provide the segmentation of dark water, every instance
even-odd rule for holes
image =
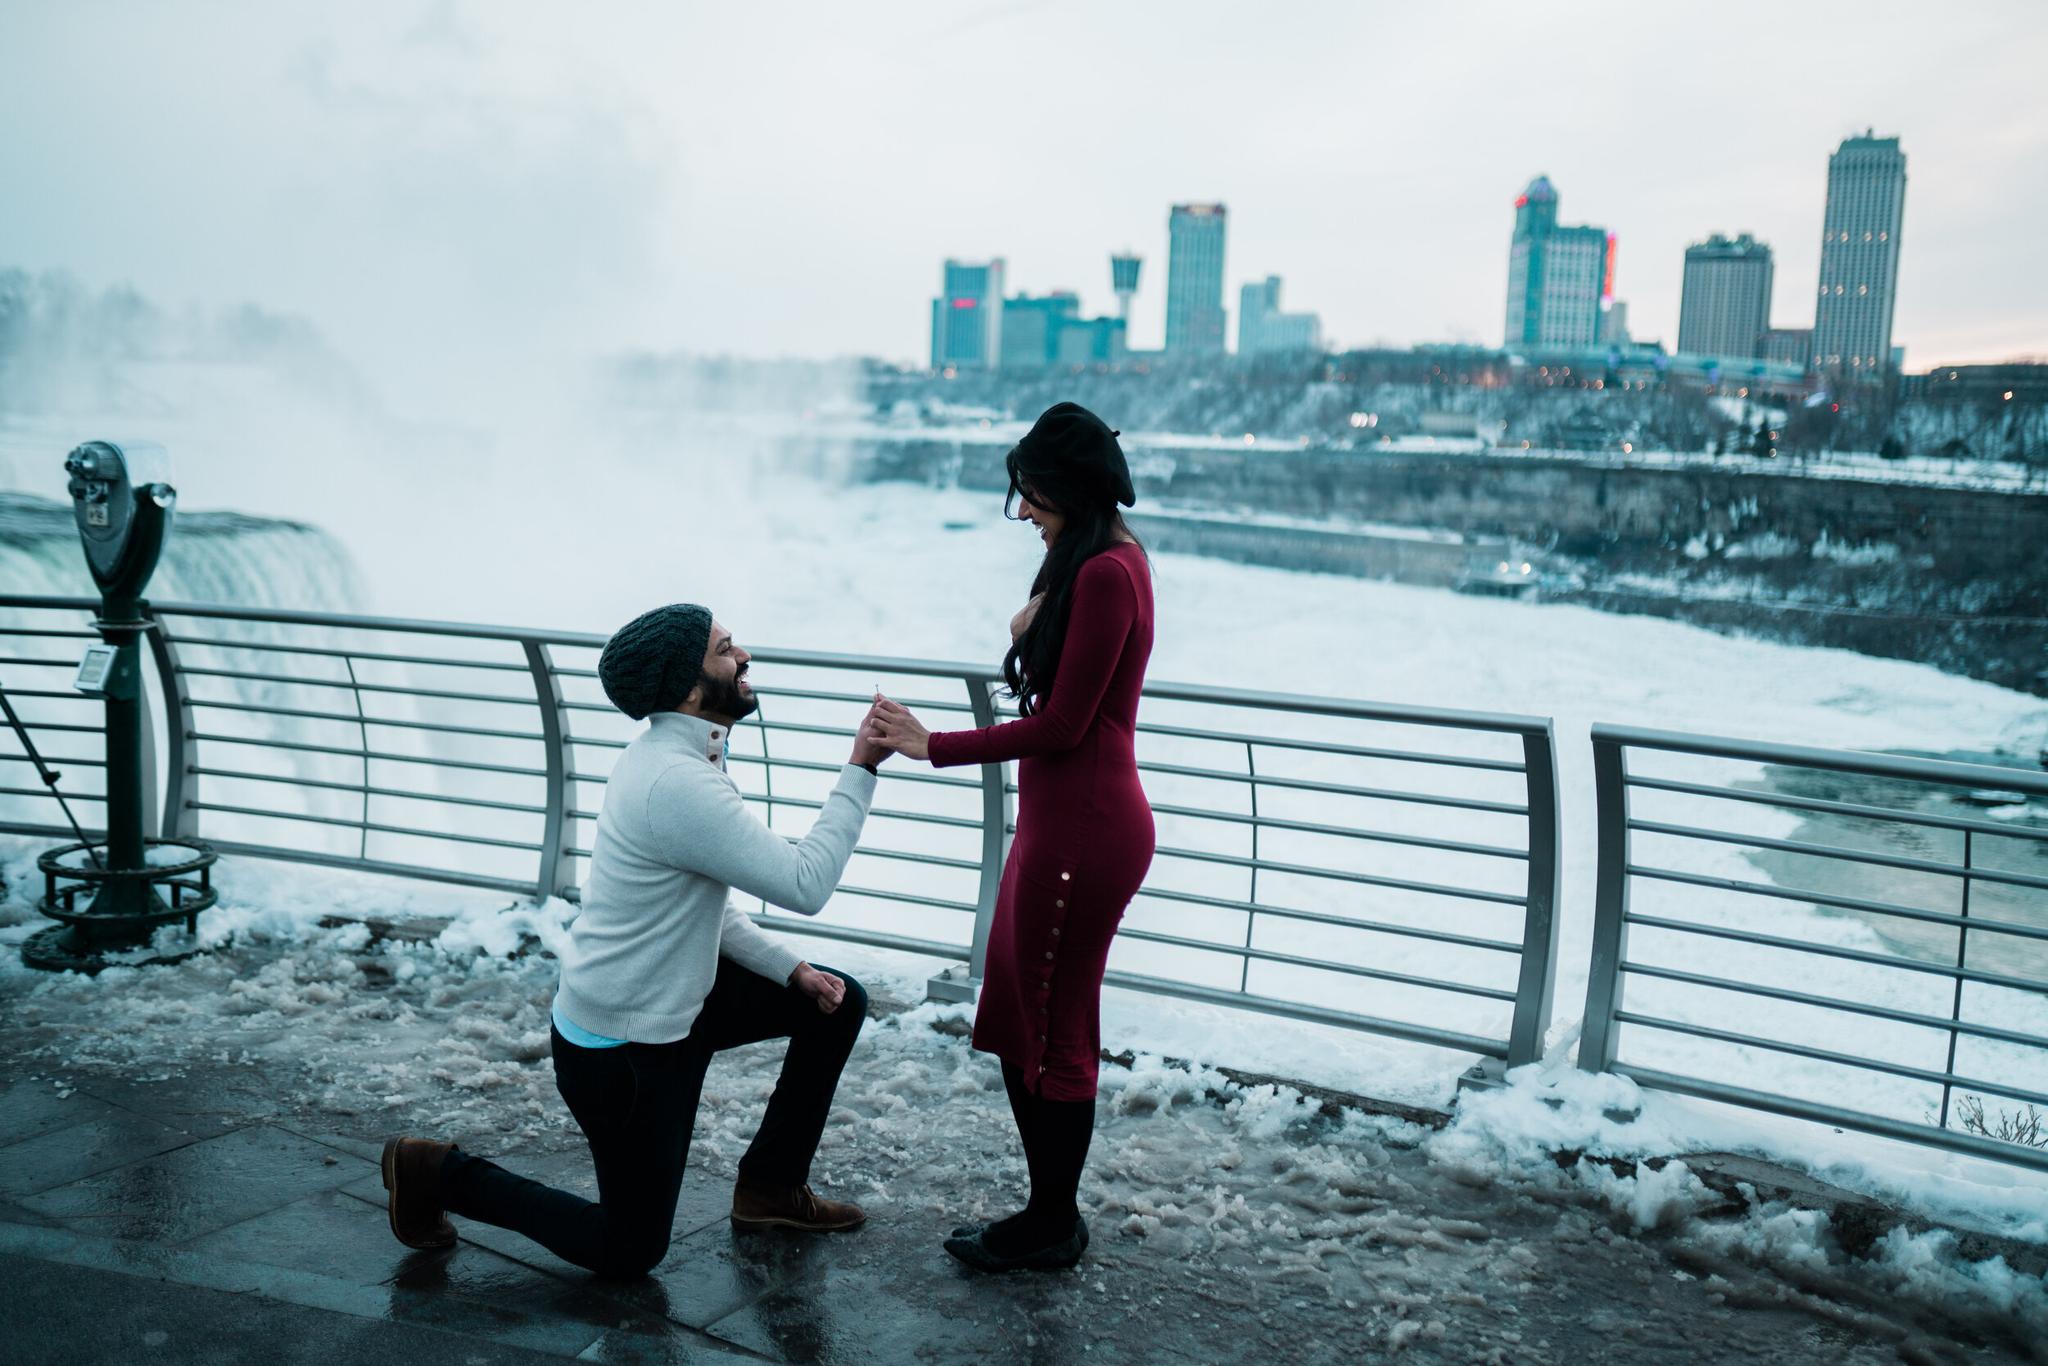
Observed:
[[[1793,767],[1772,767],[1762,782],[1744,785],[1792,795],[1887,808],[1907,813],[2011,828],[2011,834],[1966,831],[1817,812],[1803,812],[1793,841],[1900,856],[1953,866],[2048,877],[2048,805],[2048,798],[1997,806],[1985,804],[1991,793],[1980,790],[1976,801],[1965,791]],[[1778,885],[2048,930],[2048,890],[1970,879],[1952,875],[1760,849],[1749,858]],[[1822,907],[1821,913],[1848,916],[1867,923],[1901,956],[2048,982],[2048,941],[1854,910]],[[1920,756],[1983,764],[2002,762],[1996,756],[1964,753]]]

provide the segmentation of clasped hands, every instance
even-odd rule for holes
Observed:
[[[870,709],[857,730],[851,762],[864,765],[878,764],[893,753],[917,760],[929,760],[929,731],[910,711],[877,691]]]

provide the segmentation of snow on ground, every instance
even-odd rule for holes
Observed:
[[[1783,1302],[1888,1339],[1939,1341],[1959,1323],[1996,1342],[2048,1333],[2048,1291],[1998,1261],[1967,1262],[1946,1233],[1892,1234],[1869,1259],[1848,1258],[1819,1214],[1759,1202],[1731,1217],[1681,1163],[1627,1177],[1590,1163],[1560,1169],[1549,1150],[1614,1137],[1601,1111],[1637,1101],[1627,1083],[1568,1071],[1530,1076],[1504,1093],[1464,1100],[1457,1121],[1441,1133],[1349,1110],[1325,1111],[1285,1086],[1235,1084],[1212,1067],[1237,1053],[1228,1034],[1187,1066],[1166,1063],[1137,1029],[1134,1065],[1105,1068],[1098,1141],[1082,1197],[1095,1227],[1096,1290],[1149,1275],[1200,1311],[1231,1319],[1279,1291],[1296,1306],[1276,1332],[1333,1320],[1390,1349],[1436,1345],[1482,1360],[1494,1345],[1517,1357],[1543,1330],[1536,1313],[1582,1314],[1571,1304],[1642,1293],[1646,1278],[1703,1279],[1712,1311]],[[102,1071],[159,1082],[253,1069],[285,1116],[359,1136],[395,1129],[445,1135],[561,1181],[581,1170],[581,1139],[553,1090],[546,1021],[555,965],[545,952],[512,956],[513,928],[547,943],[568,913],[559,903],[498,915],[496,898],[369,877],[231,859],[222,869],[223,904],[201,919],[209,952],[172,966],[113,967],[96,978],[29,973],[12,951],[36,923],[23,895],[32,847],[8,840],[4,864],[11,893],[0,905],[0,1046],[16,1076]],[[999,1215],[1022,1187],[995,1066],[959,1039],[966,1008],[924,1004],[870,1023],[845,1077],[815,1177],[825,1190],[865,1201],[880,1217],[931,1224]],[[706,1085],[692,1165],[729,1178],[772,1082],[772,1044],[717,1065]],[[862,977],[878,995],[912,996],[930,964],[836,945],[817,955]],[[449,919],[434,943],[372,942],[362,925],[320,928],[323,917],[369,913]],[[1698,1326],[1733,1350],[1765,1324],[1736,1315]],[[1669,1134],[1646,1112],[1645,1149]]]

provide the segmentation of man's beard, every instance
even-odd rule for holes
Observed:
[[[719,680],[706,675],[701,678],[702,699],[699,705],[702,711],[727,718],[732,723],[752,714],[758,708],[758,700],[750,693],[741,693],[739,683],[745,672],[743,668],[729,680]]]

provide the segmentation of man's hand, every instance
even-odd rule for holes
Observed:
[[[886,751],[900,753],[914,760],[929,760],[929,732],[910,711],[893,701],[878,694],[865,734],[874,736],[877,744]]]
[[[878,742],[875,726],[877,712],[872,705],[870,711],[864,715],[857,730],[852,754],[848,762],[856,765],[877,767],[889,757],[891,751]],[[883,699],[878,691],[875,695],[875,701],[878,705]]]
[[[813,998],[821,1012],[833,1013],[843,1001],[845,989],[843,981],[834,975],[817,970],[806,963],[800,963],[792,973],[790,984]]]

